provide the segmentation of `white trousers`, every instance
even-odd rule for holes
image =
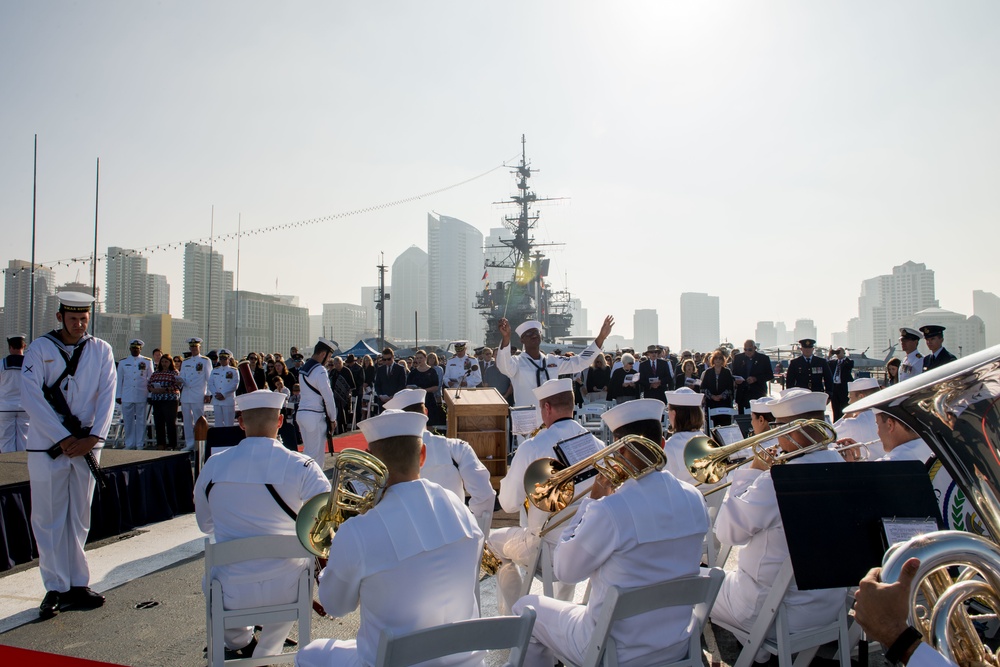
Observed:
[[[192,451],[195,445],[194,432],[194,424],[205,414],[205,405],[203,401],[193,403],[183,402],[180,404],[185,438],[185,449]]]
[[[311,458],[319,464],[321,468],[325,459],[324,453],[326,446],[326,419],[323,413],[316,412],[298,411],[296,420],[303,442],[303,453]]]
[[[31,524],[39,554],[39,568],[46,591],[66,592],[73,586],[89,586],[89,570],[84,547],[90,527],[92,500],[96,483],[83,457],[70,458],[64,454],[53,460],[44,452],[30,452],[28,457],[31,497]],[[94,449],[94,456],[100,461],[101,449]]]
[[[301,647],[296,655],[295,662],[295,667],[361,667],[361,662],[358,653],[356,640],[317,639],[312,641],[306,647]]]
[[[232,427],[235,423],[235,408],[233,403],[225,403],[213,402],[214,416],[214,425],[217,427]]]
[[[528,568],[533,566],[542,540],[528,529],[520,527],[507,527],[490,531],[488,541],[492,549],[505,562],[497,574],[498,604],[501,615],[505,615],[521,595],[524,581],[517,566]],[[553,581],[553,595],[557,600],[572,601],[575,594],[575,584]],[[527,575],[532,577],[534,572]]]
[[[125,449],[142,449],[145,442],[145,430],[147,413],[146,410],[146,403],[128,402],[122,402],[121,407],[124,429]]]
[[[291,567],[279,576],[265,579],[261,581],[236,584],[230,583],[223,583],[223,607],[228,610],[233,609],[246,609],[295,602],[298,591],[298,579],[302,569]],[[279,654],[295,621],[263,625],[253,656],[258,657]],[[253,635],[253,626],[227,629],[224,632],[224,642],[227,649],[241,649],[249,644]],[[203,579],[203,592],[208,587]]]
[[[27,444],[27,431],[29,424],[27,413],[23,412],[0,412],[0,453],[9,453],[26,450]]]

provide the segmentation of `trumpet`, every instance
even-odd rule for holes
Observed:
[[[836,445],[832,448],[843,456],[844,452],[859,448],[858,458],[853,460],[860,461],[865,461],[869,460],[871,455],[870,446],[880,442],[878,438],[870,441],[840,445]]]
[[[594,468],[616,488],[631,478],[638,479],[665,466],[667,461],[662,447],[645,437],[634,435],[628,435],[575,464],[567,467],[555,459],[549,458],[538,459],[527,467],[524,477],[524,486],[527,500],[538,509],[547,513],[554,513],[563,510],[578,499],[573,478],[589,468]],[[636,464],[625,456],[623,450],[630,452],[640,463]]]
[[[335,532],[344,521],[369,510],[380,501],[388,480],[388,470],[384,463],[369,453],[354,449],[346,449],[337,456],[331,482],[331,492],[317,494],[303,505],[296,520],[296,534],[303,546],[313,554],[327,559]]]
[[[820,450],[825,449],[836,440],[836,432],[830,424],[818,419],[800,419],[760,434],[755,435],[727,446],[720,446],[708,436],[696,436],[687,443],[684,450],[685,465],[694,479],[698,482],[697,486],[722,482],[732,470],[744,465],[759,456],[771,466],[784,463],[794,458]],[[810,444],[792,452],[776,453],[762,447],[761,444],[799,431],[810,440]],[[752,448],[754,455],[736,463],[727,463],[732,454],[747,448]],[[705,495],[727,488],[732,482],[726,482],[706,491]]]

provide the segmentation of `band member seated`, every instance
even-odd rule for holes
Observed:
[[[562,536],[554,554],[555,576],[564,582],[581,582],[590,577],[592,588],[587,606],[536,595],[524,596],[513,606],[512,613],[519,614],[526,604],[535,607],[537,616],[525,661],[525,667],[551,667],[554,663],[553,651],[577,665],[581,663],[610,586],[638,587],[698,574],[702,545],[710,523],[702,493],[665,470],[625,481],[617,490],[602,476],[596,477],[588,498],[584,499]],[[638,665],[676,661],[686,654],[690,632],[691,608],[676,607],[659,610],[614,623],[610,632],[616,643],[618,664]],[[619,405],[602,416],[616,440],[628,435],[640,435],[658,443],[660,437],[663,403],[655,399],[642,399]],[[623,448],[622,455],[641,468],[642,463]]]
[[[838,437],[837,444],[841,445],[853,443],[868,443],[869,457],[873,461],[882,457],[886,453],[879,439],[875,417],[875,413],[871,409],[846,415],[833,424]],[[847,384],[850,405],[880,390],[878,380],[874,378],[860,378]],[[862,454],[857,447],[842,452],[846,460],[851,461],[861,460]]]
[[[551,379],[534,390],[545,429],[519,446],[514,455],[505,478],[500,482],[499,501],[505,512],[518,513],[526,503],[524,484],[525,471],[531,463],[542,458],[556,458],[555,446],[562,441],[577,438],[595,451],[603,448],[603,444],[574,419],[574,395],[571,379]],[[520,595],[522,580],[517,566],[532,567],[539,544],[539,533],[550,515],[529,504],[526,514],[522,513],[520,526],[492,530],[489,537],[490,548],[505,562],[497,573],[498,601],[501,612],[505,613]],[[575,585],[556,582],[554,586],[555,597],[562,600],[571,600]],[[558,542],[558,531],[551,531],[544,537],[553,548]],[[587,480],[577,488],[578,495],[587,493],[592,480]]]
[[[382,499],[375,507],[342,523],[331,544],[328,567],[320,574],[319,600],[331,617],[345,616],[361,606],[359,631],[356,640],[317,639],[296,654],[298,667],[369,666],[375,664],[380,635],[384,628],[398,635],[438,625],[478,617],[475,594],[484,538],[468,509],[451,492],[418,476],[426,451],[421,439],[427,420],[426,415],[390,410],[359,424],[371,452],[388,467],[388,482]],[[484,661],[481,653],[454,655],[434,663],[446,667],[479,667]]]
[[[877,409],[873,409],[878,435],[886,454],[877,460],[884,461],[893,461],[914,460],[926,463],[934,455],[932,450],[916,432],[905,424],[889,414]]]
[[[703,435],[704,417],[702,406],[705,395],[686,387],[665,393],[667,404],[667,413],[673,433],[663,446],[667,459],[667,469],[680,481],[693,482],[685,464],[684,451],[685,447],[692,437]]]
[[[490,474],[468,442],[435,434],[426,428],[421,435],[426,449],[426,458],[420,469],[421,478],[432,481],[453,492],[463,504],[467,491],[470,496],[468,506],[482,530],[489,530],[496,499],[496,494],[490,482]],[[403,389],[384,405],[388,409],[427,414],[425,389]]]
[[[774,399],[768,396],[751,400],[749,404],[751,416],[751,426],[755,436],[770,430],[770,422],[775,421],[771,411],[770,404]]]
[[[751,464],[730,472],[732,486],[719,511],[715,524],[715,533],[720,542],[744,547],[739,554],[737,570],[727,573],[711,615],[712,621],[721,621],[749,632],[784,562],[789,556],[768,463],[756,456]],[[793,581],[784,599],[793,612],[788,615],[790,633],[826,625],[834,621],[845,601],[846,589],[799,591]],[[799,388],[788,390],[769,405],[778,425],[805,418],[822,419],[827,399],[827,394]],[[844,462],[838,453],[823,449],[789,460],[788,465]],[[781,452],[793,452],[810,444],[810,439],[801,431],[777,438]]]
[[[200,530],[213,536],[216,543],[263,535],[296,535],[295,515],[308,499],[330,490],[330,485],[319,466],[309,456],[288,450],[276,438],[283,418],[280,413],[285,397],[282,393],[259,390],[236,397],[236,408],[240,410],[239,423],[247,435],[238,445],[211,456],[198,477],[194,493],[196,517]],[[222,583],[224,608],[235,609],[293,602],[296,598],[299,575],[308,567],[308,558],[296,559],[260,559],[218,567],[213,573]],[[293,622],[264,625],[256,644],[252,627],[226,629],[224,637],[226,649],[240,652],[242,657],[279,654]],[[202,588],[207,592],[209,583],[206,578]]]

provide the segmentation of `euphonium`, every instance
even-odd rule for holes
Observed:
[[[832,426],[820,419],[800,419],[726,446],[719,446],[709,436],[697,436],[688,441],[684,450],[685,464],[692,477],[700,484],[715,484],[724,480],[732,470],[752,461],[755,456],[759,456],[773,465],[783,463],[791,459],[826,448],[836,439],[836,433]],[[780,437],[786,436],[800,430],[812,443],[795,451],[775,454],[759,446],[764,442],[775,440]],[[754,455],[738,463],[729,463],[728,459],[735,453],[751,447]],[[731,483],[725,483],[706,491],[706,495],[728,487]]]
[[[323,558],[328,556],[334,533],[344,521],[369,510],[380,501],[388,479],[388,469],[379,459],[368,453],[355,449],[346,449],[337,456],[331,481],[331,491],[314,496],[302,506],[296,521],[296,532],[300,541],[308,551]]]

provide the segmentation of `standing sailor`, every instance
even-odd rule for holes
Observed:
[[[235,425],[235,394],[239,384],[239,375],[236,368],[230,366],[231,352],[224,348],[219,350],[218,354],[220,365],[212,370],[208,386],[208,390],[212,397],[212,401],[215,417],[214,421],[216,427],[230,427]]]
[[[938,325],[926,325],[919,328],[924,337],[925,342],[928,348],[929,352],[923,359],[922,371],[926,371],[938,367],[946,363],[956,360],[956,357],[943,347],[943,333],[946,327]]]
[[[51,618],[65,605],[93,608],[103,605],[105,598],[89,588],[89,569],[84,548],[90,526],[90,509],[96,482],[89,465],[96,466],[112,420],[116,386],[116,373],[112,350],[109,344],[87,333],[93,296],[78,292],[57,293],[60,305],[56,318],[63,326],[34,341],[24,357],[22,375],[23,404],[32,425],[28,435],[28,464],[32,503],[31,522],[39,553],[39,569],[47,592],[39,608],[41,618]]]
[[[300,399],[296,417],[303,443],[303,452],[319,464],[321,469],[324,459],[324,450],[327,439],[331,437],[333,425],[337,424],[337,411],[326,365],[332,355],[335,345],[333,341],[320,337],[314,348],[314,352],[310,359],[306,361],[299,371]]]
[[[563,357],[552,354],[544,354],[540,352],[542,324],[538,321],[530,320],[522,323],[516,329],[524,350],[514,358],[511,353],[510,337],[511,331],[509,321],[504,317],[497,326],[502,338],[496,357],[497,366],[503,374],[512,379],[515,406],[538,405],[538,400],[533,392],[548,380],[555,379],[562,375],[579,373],[590,366],[596,354],[602,353],[602,347],[614,324],[614,318],[610,315],[605,318],[599,334],[592,344],[578,355],[571,357]]]
[[[905,356],[899,371],[899,380],[902,381],[921,374],[923,370],[923,357],[917,350],[922,334],[916,330],[908,327],[904,327],[899,329],[900,334],[899,341]]]
[[[212,362],[208,357],[201,355],[200,350],[202,339],[195,337],[188,340],[190,356],[182,362],[178,380],[182,387],[180,401],[185,437],[185,444],[184,451],[194,451],[194,424],[205,414],[205,405],[210,397],[207,389],[212,369]]]
[[[26,335],[18,334],[7,338],[9,353],[0,363],[0,453],[7,453],[25,450],[27,445],[27,430],[29,425],[27,414],[22,408],[21,393],[21,374],[26,342]]]
[[[806,338],[798,341],[802,355],[791,360],[786,374],[787,388],[803,388],[815,392],[823,392],[830,394],[833,388],[833,379],[829,365],[826,360],[814,355],[815,340]]]
[[[482,382],[482,375],[478,360],[466,355],[468,341],[454,341],[455,355],[448,360],[444,371],[443,382],[448,388],[469,387],[478,387]]]
[[[124,426],[125,449],[133,450],[142,449],[145,441],[145,430],[147,414],[148,381],[152,374],[153,361],[140,353],[145,342],[134,338],[129,345],[130,355],[119,362],[117,370],[117,379],[116,402],[120,404]]]

